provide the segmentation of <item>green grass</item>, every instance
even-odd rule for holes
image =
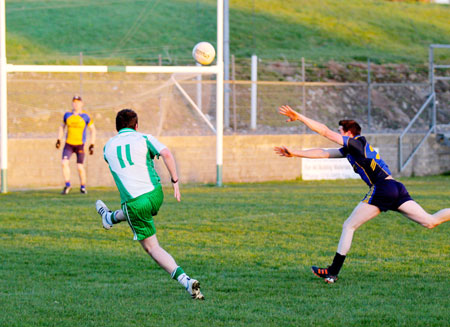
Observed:
[[[149,258],[133,238],[127,224],[118,225],[109,231],[103,230],[94,207],[95,199],[102,198],[111,208],[117,208],[118,192],[105,188],[90,189],[87,196],[75,193],[63,197],[55,190],[16,192],[1,196],[0,219],[0,282],[0,326],[273,326],[447,326],[450,318],[450,285],[448,281],[450,261],[450,222],[428,231],[393,212],[383,214],[361,227],[355,235],[353,246],[337,284],[328,285],[311,274],[309,266],[313,264],[328,265],[335,251],[343,222],[368,189],[359,181],[341,181],[315,182],[298,181],[281,183],[234,184],[221,188],[191,185],[182,187],[182,203],[176,203],[169,189],[165,189],[166,201],[155,220],[161,245],[169,251],[188,274],[200,280],[207,301],[193,303],[185,291]],[[450,204],[450,176],[403,179],[413,197],[428,211],[435,211]]]
[[[10,63],[67,63],[78,64],[80,51],[84,53],[84,63],[130,64],[135,63],[155,64],[159,55],[163,56],[165,64],[192,64],[191,52],[193,45],[204,39],[215,44],[216,36],[216,0],[181,0],[159,1],[130,0],[30,1],[7,0],[6,4],[7,26],[7,55]],[[433,43],[450,44],[450,25],[448,21],[450,6],[419,3],[403,3],[380,0],[315,1],[299,0],[274,1],[270,0],[230,0],[230,52],[238,57],[248,57],[253,54],[272,59],[300,59],[350,61],[356,60],[365,61],[369,58],[376,62],[407,62],[422,63],[427,61],[429,45]],[[436,52],[436,59],[450,59],[448,51]]]

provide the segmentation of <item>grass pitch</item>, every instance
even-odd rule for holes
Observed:
[[[330,263],[335,252],[343,222],[368,189],[359,181],[301,182],[234,184],[221,188],[191,185],[182,187],[182,202],[178,203],[172,198],[170,189],[165,189],[166,201],[155,220],[161,245],[168,250],[189,275],[200,280],[207,301],[194,303],[183,289],[149,258],[134,240],[125,222],[109,231],[104,231],[94,206],[95,200],[101,198],[113,209],[118,208],[118,192],[112,189],[89,189],[89,195],[78,195],[75,188],[69,196],[60,196],[57,190],[17,192],[1,196],[0,219],[0,326],[268,326],[448,326],[450,301],[450,222],[428,231],[396,213],[385,213],[364,225],[356,232],[352,249],[336,284],[329,286],[310,272],[311,264],[326,265]],[[450,176],[403,179],[413,197],[429,212],[450,206]]]

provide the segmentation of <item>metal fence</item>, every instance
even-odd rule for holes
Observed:
[[[296,62],[274,62],[263,60],[258,61],[258,81],[251,81],[251,60],[241,61],[236,65],[232,59],[231,75],[246,78],[248,80],[232,80],[225,84],[225,99],[230,98],[225,103],[225,121],[228,133],[249,133],[254,134],[277,133],[295,133],[308,132],[303,128],[285,124],[283,118],[277,114],[277,107],[283,104],[289,104],[295,109],[332,127],[337,125],[338,119],[351,118],[360,122],[365,132],[379,133],[384,132],[401,133],[418,111],[431,92],[431,87],[428,77],[428,64],[408,65],[384,65],[369,63],[359,63],[341,64],[337,63],[319,64],[301,59]],[[446,81],[439,81],[436,94],[437,112],[436,122],[441,125],[450,124],[450,84]],[[426,131],[428,126],[427,121],[419,118],[416,125]],[[256,88],[256,111],[254,102]]]
[[[294,123],[288,124],[276,111],[280,105],[289,104],[296,110],[335,129],[340,119],[355,119],[362,125],[364,133],[401,133],[408,125],[430,94],[427,65],[410,66],[394,65],[387,66],[364,63],[343,64],[333,63],[325,66],[302,60],[295,62],[274,62],[263,60],[258,63],[258,81],[251,82],[250,60],[240,61],[232,66],[231,80],[227,81],[225,99],[228,99],[228,109],[225,113],[225,134],[275,134],[310,133],[302,125]],[[8,121],[10,137],[46,137],[54,134],[64,111],[70,110],[70,100],[73,94],[82,94],[85,101],[85,109],[92,113],[100,133],[110,133],[115,111],[127,106],[142,112],[142,127],[146,126],[148,132],[157,135],[213,135],[206,119],[215,127],[215,80],[205,76],[200,79],[197,75],[179,76],[178,81],[183,91],[171,82],[168,74],[82,73],[63,74],[59,73],[15,73],[8,76]],[[450,124],[450,81],[441,80],[436,82],[436,124],[441,125]],[[427,132],[429,125],[428,119],[419,117],[415,124],[414,132]],[[203,115],[196,112],[186,96],[197,103]],[[343,76],[349,82],[335,81]]]

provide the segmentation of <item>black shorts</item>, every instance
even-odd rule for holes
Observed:
[[[72,154],[76,152],[77,158],[77,163],[81,165],[84,161],[85,154],[84,149],[84,144],[78,145],[73,145],[66,143],[64,147],[62,155],[62,159],[66,159],[69,160]]]
[[[376,183],[370,190],[366,195],[362,201],[363,202],[371,204],[377,206],[381,211],[396,210],[404,203],[409,200],[413,200],[403,184],[399,182],[392,179],[386,179]]]

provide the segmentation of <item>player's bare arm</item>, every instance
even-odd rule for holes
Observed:
[[[89,127],[90,134],[90,138],[89,153],[92,155],[94,151],[94,147],[96,139],[96,129],[94,124],[93,123],[87,127]]]
[[[58,131],[58,136],[56,144],[56,148],[58,149],[60,147],[62,138],[63,138],[64,134],[64,130],[66,126],[66,125],[67,124],[63,123],[59,126]]]
[[[274,147],[274,151],[281,156],[288,157],[294,157],[307,158],[316,159],[323,158],[321,159],[334,158],[343,158],[343,156],[339,150],[340,149],[322,149],[320,148],[304,150],[299,150],[293,151],[284,146],[279,147]]]
[[[279,113],[288,117],[287,122],[297,121],[296,120],[300,121],[313,131],[319,134],[340,145],[344,144],[343,140],[342,135],[329,129],[326,125],[309,118],[297,112],[287,105],[279,107]]]
[[[172,154],[168,148],[164,148],[160,153],[160,154],[163,158],[163,160],[169,173],[171,177],[172,184],[174,191],[174,197],[179,201],[181,200],[181,196],[179,188],[178,177],[177,173],[176,168],[175,160]]]

